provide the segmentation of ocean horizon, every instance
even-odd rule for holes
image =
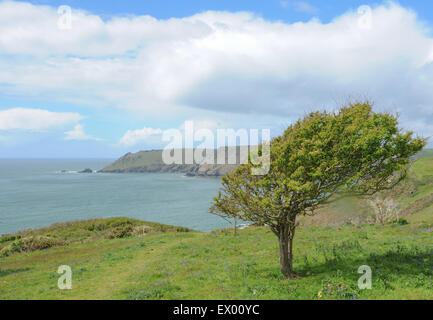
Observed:
[[[182,174],[170,173],[138,173],[130,174],[96,173],[115,159],[0,159],[0,234],[6,234],[29,228],[41,228],[53,223],[96,218],[125,217],[191,228],[200,231],[208,231],[229,226],[227,221],[208,212],[212,199],[216,195],[221,184],[220,178],[187,177]],[[78,173],[86,168],[92,169],[94,173]]]

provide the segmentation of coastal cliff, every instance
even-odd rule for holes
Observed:
[[[222,151],[225,152],[225,164],[200,164],[196,163],[190,164],[164,164],[162,157],[162,150],[141,151],[136,153],[128,153],[123,156],[111,164],[110,164],[98,172],[111,173],[154,173],[158,172],[165,173],[183,173],[189,176],[223,176],[235,170],[247,158],[248,146],[244,146],[240,147],[226,147],[225,150],[218,149],[214,150],[214,163],[217,163],[217,154]],[[228,156],[231,152],[236,152],[236,160],[235,164],[228,164]],[[177,150],[182,152],[182,163],[185,163],[185,149]]]

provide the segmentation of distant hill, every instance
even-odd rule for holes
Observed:
[[[417,213],[420,222],[433,217],[433,155],[433,149],[425,149],[413,158],[417,158],[410,167],[407,178],[394,188],[394,198],[398,203],[403,217],[410,217]],[[371,214],[371,210],[363,199],[356,197],[345,198],[331,204],[325,208],[318,210],[317,215],[310,217],[301,217],[301,222],[307,225],[338,225],[342,223],[353,221],[365,222],[365,219]]]
[[[163,162],[162,157],[162,150],[141,151],[136,153],[128,153],[111,164],[100,170],[100,172],[123,173],[157,172],[162,172],[183,173],[189,176],[222,176],[232,171],[242,163],[247,157],[248,146],[244,146],[240,147],[225,147],[225,164],[200,164],[196,163],[192,164],[172,164],[168,165]],[[235,164],[228,164],[228,156],[231,152],[236,152],[236,159]],[[215,150],[214,151],[214,163],[217,163],[217,154],[223,150],[220,148]],[[176,150],[183,153],[182,162],[185,163],[185,150]],[[197,151],[201,149],[197,149],[192,151]]]
[[[189,176],[222,176],[232,171],[242,163],[245,159],[245,151],[248,150],[248,146],[244,146],[240,147],[226,147],[225,158],[225,163],[228,163],[228,156],[229,152],[236,148],[236,164],[181,164],[174,164],[168,165],[163,163],[162,156],[162,150],[141,151],[136,153],[128,153],[123,156],[111,164],[100,170],[100,172],[113,173],[134,173],[157,172],[183,173]],[[433,157],[433,149],[425,149],[415,156],[413,160]],[[214,151],[215,156],[214,163],[216,163],[216,157],[217,153],[221,148]],[[241,156],[242,151],[244,157]],[[184,157],[185,153],[183,153],[183,161]]]
[[[433,149],[425,148],[416,155],[414,157],[415,159],[419,159],[424,158],[433,157]]]

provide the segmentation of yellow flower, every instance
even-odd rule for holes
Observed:
[[[321,291],[319,291],[317,295],[318,295],[319,298],[323,297],[323,295]]]

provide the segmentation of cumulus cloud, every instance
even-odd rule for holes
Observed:
[[[186,110],[202,110],[245,115],[250,114],[279,118],[295,118],[308,110],[335,105],[334,100],[351,95],[366,95],[375,100],[378,107],[390,108],[402,114],[403,125],[414,125],[424,133],[433,131],[429,125],[433,120],[433,40],[424,24],[420,22],[415,13],[396,4],[390,3],[373,8],[367,20],[369,28],[359,22],[363,17],[356,10],[347,12],[328,23],[322,23],[315,19],[305,23],[288,23],[268,21],[249,13],[205,12],[190,17],[161,20],[148,16],[114,17],[106,21],[91,13],[73,10],[72,30],[58,30],[57,25],[57,8],[8,1],[0,3],[0,51],[4,53],[0,58],[0,93],[26,98],[30,91],[34,97],[91,105],[115,107],[150,114],[166,114],[184,116]],[[312,12],[307,2],[297,1],[297,9]]]
[[[76,122],[84,118],[79,113],[59,112],[53,112],[39,109],[17,108],[9,109],[0,111],[0,130],[11,130],[15,129],[30,130],[43,130],[48,128],[61,126]]]
[[[141,142],[145,142],[161,146],[163,144],[162,139],[163,130],[159,128],[144,127],[143,129],[133,130],[128,130],[122,137],[119,142],[120,145],[129,146],[136,145]],[[185,129],[188,122],[189,128],[194,130],[194,132],[203,129],[207,129],[211,131],[215,131],[222,126],[220,122],[214,120],[204,119],[191,119],[183,122],[178,128],[172,128],[167,130],[173,129],[178,130],[179,134],[184,134]]]
[[[83,125],[79,124],[77,124],[73,129],[73,130],[65,132],[66,138],[65,136],[65,140],[94,140],[98,141],[102,139],[98,138],[97,138],[85,133]]]
[[[123,136],[120,140],[119,143],[126,146],[132,146],[137,144],[140,142],[146,141],[149,137],[159,135],[161,135],[163,131],[161,129],[157,129],[145,127],[146,128],[135,130],[128,130]]]

